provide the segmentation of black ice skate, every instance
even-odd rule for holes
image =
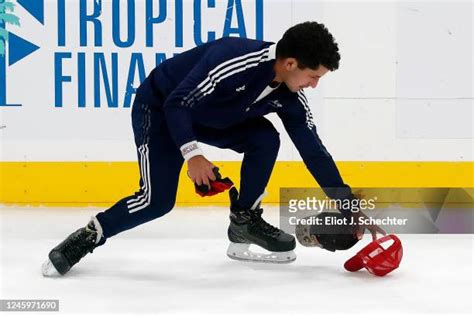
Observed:
[[[71,234],[62,242],[50,251],[48,258],[43,264],[42,271],[44,276],[58,276],[66,274],[68,271],[88,253],[92,253],[95,248],[106,241],[102,238],[102,229],[98,221],[95,217],[92,217],[88,224],[84,227],[77,230]]]
[[[227,251],[227,255],[232,259],[250,261],[280,263],[288,263],[295,260],[296,256],[293,251],[296,245],[294,237],[275,227],[264,221],[261,216],[263,211],[260,207],[260,201],[257,201],[251,209],[243,209],[237,204],[238,192],[234,187],[229,192],[231,203],[231,211],[230,218],[231,222],[228,229],[228,237],[231,242]],[[251,244],[257,245],[272,253],[265,254],[252,252],[249,248]]]

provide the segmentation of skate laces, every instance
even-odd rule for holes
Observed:
[[[281,230],[266,222],[262,217],[263,209],[261,208],[257,208],[259,209],[251,210],[249,211],[251,219],[251,223],[257,227],[263,232],[267,235],[269,235],[273,237],[277,237],[281,234]]]
[[[89,225],[84,228],[79,229],[76,234],[66,241],[63,252],[65,256],[70,262],[71,266],[75,264],[88,253],[93,253],[92,252],[95,247],[95,243],[97,232],[89,227]]]
[[[230,217],[233,222],[239,225],[248,224],[256,228],[256,231],[261,232],[266,235],[271,237],[276,238],[280,235],[282,231],[268,223],[262,218],[263,208],[257,208],[253,210],[249,209],[242,209],[237,207],[235,208],[231,208],[231,213]]]

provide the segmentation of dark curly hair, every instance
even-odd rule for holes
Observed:
[[[295,58],[298,62],[298,67],[302,69],[306,68],[317,69],[320,64],[332,71],[337,70],[339,66],[340,56],[338,46],[333,37],[326,27],[322,24],[315,22],[305,22],[296,25],[288,29],[277,43],[276,54],[277,58]]]

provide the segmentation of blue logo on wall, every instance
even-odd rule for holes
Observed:
[[[20,26],[19,19],[14,13],[15,4],[10,0],[0,0],[0,106],[21,106],[21,104],[15,103],[8,103],[7,98],[7,67],[11,66],[20,61],[34,52],[40,47],[7,30],[8,24]],[[21,6],[39,22],[44,25],[44,0],[17,0],[16,2]]]

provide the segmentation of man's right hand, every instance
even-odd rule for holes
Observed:
[[[202,155],[197,155],[188,160],[188,175],[195,184],[199,185],[203,185],[201,184],[207,185],[210,189],[210,181],[215,181],[216,179],[213,170],[215,166]]]

